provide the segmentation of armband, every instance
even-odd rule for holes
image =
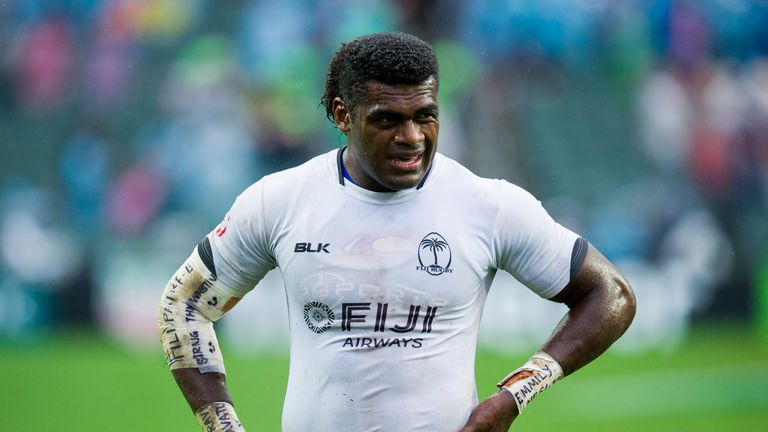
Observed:
[[[235,291],[219,282],[216,275],[207,270],[196,249],[185,262],[175,273],[166,286],[163,293],[157,319],[161,340],[170,369],[189,368],[198,368],[202,373],[213,372],[225,373],[224,364],[212,322],[218,319],[241,299]]]
[[[497,384],[501,391],[508,391],[513,397],[518,408],[518,412],[521,413],[527,404],[531,401],[541,392],[563,377],[563,372],[562,368],[556,360],[544,352],[538,352],[531,357],[523,366],[513,371]]]
[[[233,406],[226,402],[213,402],[203,406],[196,411],[195,415],[204,432],[245,432],[245,430],[237,417]]]

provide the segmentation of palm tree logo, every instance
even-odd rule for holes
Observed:
[[[451,272],[450,265],[452,257],[450,247],[444,237],[435,232],[431,232],[422,239],[419,246],[418,255],[420,266],[418,269],[423,270],[432,275],[436,276],[446,272]],[[428,250],[432,253],[433,263],[425,266],[422,256],[422,250]],[[447,261],[444,266],[440,266],[440,261]]]

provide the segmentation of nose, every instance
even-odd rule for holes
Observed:
[[[398,129],[394,139],[395,143],[400,144],[404,144],[412,146],[419,145],[424,142],[425,135],[416,123],[412,120],[404,120]]]

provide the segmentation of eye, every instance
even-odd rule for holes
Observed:
[[[435,121],[437,120],[437,112],[433,112],[429,111],[431,112],[424,112],[419,114],[415,117],[415,121],[423,123]]]
[[[397,121],[396,117],[391,115],[390,115],[385,114],[374,117],[374,122],[381,127],[388,127],[394,125]]]

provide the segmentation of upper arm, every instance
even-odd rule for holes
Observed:
[[[615,302],[627,305],[622,307],[623,313],[630,313],[633,317],[635,309],[635,296],[628,282],[612,263],[608,260],[592,245],[588,243],[588,248],[582,264],[578,269],[574,269],[574,274],[566,286],[550,300],[563,303],[572,308],[589,294],[596,290],[607,296]]]

